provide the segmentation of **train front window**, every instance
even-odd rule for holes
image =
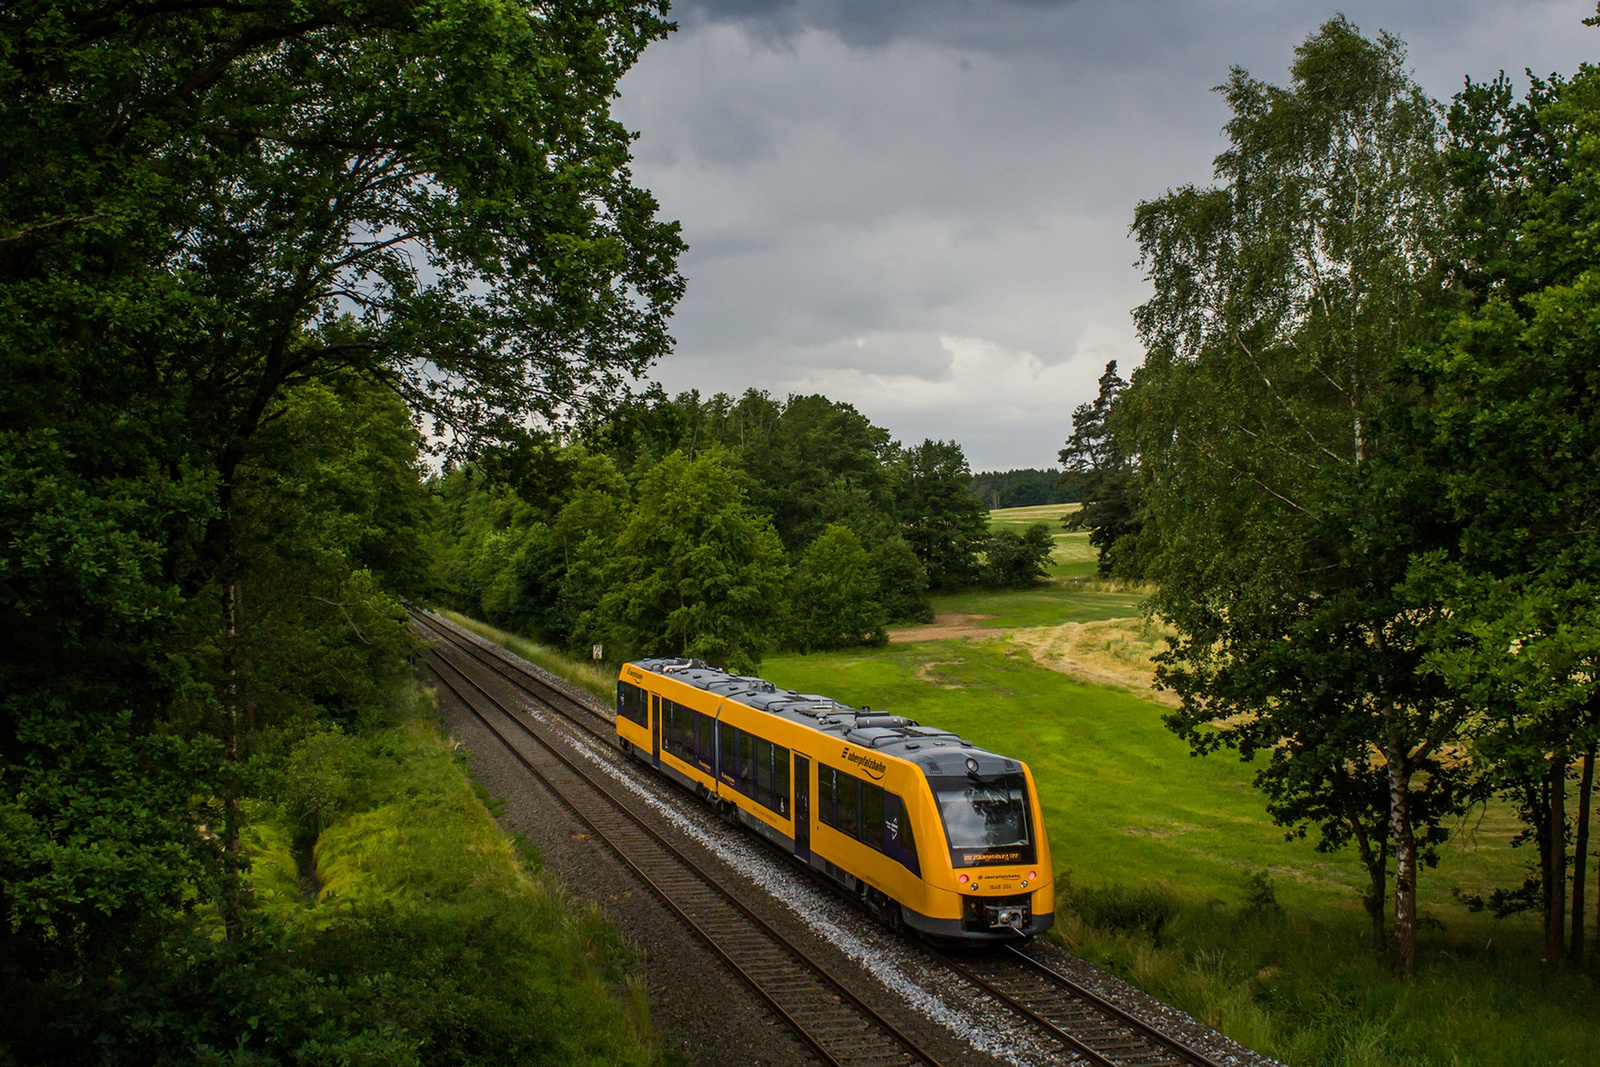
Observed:
[[[1034,862],[1035,847],[1032,839],[1026,780],[1022,774],[1005,774],[983,778],[975,776],[930,778],[949,845],[953,864],[958,867]]]

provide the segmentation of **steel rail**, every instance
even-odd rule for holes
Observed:
[[[1122,1067],[1117,1061],[1109,1058],[1098,1050],[955,960],[931,946],[927,951],[936,960],[968,982],[1033,1023],[1054,1038],[1098,1067]]]
[[[895,1041],[911,1057],[932,1067],[941,1067],[938,1061],[829,974],[826,968],[766,922],[589,774],[552,744],[529,727],[469,675],[445,657],[435,654],[432,658],[449,667],[499,711],[587,785],[611,803],[611,807],[657,843],[674,860],[775,943],[776,948],[794,958],[871,1023]],[[582,823],[590,829],[640,880],[749,986],[828,1064],[846,1067],[807,1027],[779,1002],[775,994],[730,955],[718,941],[609,834],[543,772],[454,684],[435,668],[434,675],[470,710],[524,768],[534,775]]]
[[[1222,1067],[1216,1061],[1011,945],[1000,945],[1010,959],[1071,997],[1142,1038],[1169,1051],[1194,1067]],[[501,655],[489,642],[461,626],[428,613],[418,613],[451,647],[467,653],[474,660],[497,671],[507,681],[548,704],[578,726],[608,745],[615,743],[615,737],[582,720],[604,718],[564,693],[561,701],[583,711],[578,717],[550,702],[524,682],[531,681],[540,690],[560,693],[525,667]],[[1011,993],[930,945],[924,948],[936,961],[1098,1067],[1125,1067],[1124,1061],[1080,1038]]]
[[[458,648],[548,704],[603,741],[614,744],[614,733],[603,733],[593,723],[604,723],[614,731],[612,721],[543,679],[513,659],[500,647],[462,626],[431,612],[413,610],[412,615]],[[581,716],[573,716],[567,707],[579,709]]]
[[[1174,1037],[1124,1008],[1114,1003],[1068,976],[1029,955],[1013,945],[1005,945],[1007,952],[1029,970],[1103,1012],[1116,1018],[1145,1037],[1162,1045],[1199,1067],[1223,1067],[1216,1060]]]

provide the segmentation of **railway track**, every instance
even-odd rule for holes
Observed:
[[[982,954],[965,954],[960,958],[926,946],[927,956],[1019,1017],[1048,1045],[1058,1046],[1068,1059],[1104,1067],[1223,1067],[1215,1060],[1019,949],[1010,945]],[[505,683],[542,702],[607,746],[616,743],[612,724],[589,707],[555,687],[479,636],[433,614],[416,612],[415,621],[481,669],[492,671]],[[870,1062],[934,1062],[924,1053],[910,1051],[910,1039],[899,1036],[912,1060],[886,1060]],[[716,891],[748,918],[765,927],[744,905],[718,886]],[[800,949],[791,945],[790,950],[807,960],[830,985],[843,989]],[[528,762],[492,724],[490,728],[525,766]],[[680,857],[675,848],[633,816],[651,837]],[[507,710],[503,713],[523,731],[535,732]],[[541,738],[547,749],[570,766],[576,767]],[[487,718],[463,697],[463,701],[488,726]],[[802,1038],[816,1050],[819,1045],[802,1033]]]
[[[990,956],[961,961],[937,953],[948,967],[1043,1030],[1083,1059],[1100,1067],[1222,1067],[1216,1061],[1009,944]]]
[[[914,1064],[942,1067],[937,1059],[831,976],[820,963],[745,906],[711,874],[654,829],[622,795],[563,751],[564,741],[519,714],[485,687],[484,666],[475,659],[458,655],[453,656],[435,648],[428,660],[435,677],[467,707],[525,769],[546,786],[597,839],[608,847],[668,909],[765,1002],[824,1063],[834,1067],[898,1067]]]

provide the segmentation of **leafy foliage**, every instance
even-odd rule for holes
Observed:
[[[1600,452],[1599,384],[1595,356],[1600,347],[1600,276],[1589,257],[1597,211],[1593,193],[1600,170],[1593,139],[1600,126],[1600,74],[1586,65],[1572,80],[1534,81],[1525,102],[1514,102],[1507,79],[1467,86],[1451,110],[1451,177],[1472,212],[1461,219],[1465,276],[1474,293],[1473,306],[1451,321],[1440,343],[1419,353],[1412,366],[1431,397],[1419,420],[1427,435],[1425,462],[1441,473],[1442,490],[1461,529],[1459,540],[1419,561],[1412,582],[1449,606],[1437,622],[1429,665],[1479,708],[1471,739],[1495,783],[1520,811],[1540,855],[1532,885],[1541,890],[1549,956],[1583,957],[1582,890],[1574,888],[1573,940],[1562,946],[1570,826],[1565,805],[1572,760],[1582,755],[1591,780],[1600,727],[1600,615],[1594,565],[1600,546],[1595,520],[1600,494],[1594,459]],[[1578,820],[1580,841],[1590,797],[1580,782]],[[1523,901],[1528,894],[1514,889],[1503,901]]]
[[[1099,392],[1093,402],[1080,405],[1072,414],[1073,433],[1059,454],[1065,472],[1063,477],[1076,482],[1083,507],[1063,517],[1063,526],[1070,530],[1089,529],[1089,542],[1099,553],[1098,570],[1101,576],[1142,577],[1137,544],[1140,527],[1138,470],[1129,445],[1118,440],[1112,418],[1117,403],[1128,386],[1117,372],[1116,361],[1110,361],[1099,381]]]
[[[1021,534],[1005,529],[992,532],[985,546],[983,573],[985,584],[994,588],[1027,588],[1048,576],[1048,569],[1055,542],[1047,523],[1034,523]]]
[[[679,456],[692,465],[711,454],[727,476],[716,491],[778,535],[787,567],[799,584],[786,595],[762,593],[767,620],[737,622],[722,608],[728,594],[716,580],[700,588],[682,574],[670,579],[680,617],[697,616],[696,640],[714,647],[709,620],[739,629],[724,645],[752,662],[778,638],[806,647],[836,647],[839,640],[876,642],[890,621],[925,621],[933,617],[928,595],[937,578],[947,588],[983,582],[1025,586],[1037,579],[1051,548],[1047,532],[989,539],[981,504],[966,489],[968,467],[957,444],[929,442],[906,451],[850,407],[819,396],[791,397],[781,403],[753,390],[738,399],[687,393],[671,400],[654,387],[605,417],[590,418],[576,439],[528,436],[470,466],[450,469],[438,482],[447,597],[464,610],[575,650],[600,642],[614,655],[681,653],[684,633],[622,621],[635,611],[650,567],[667,567],[673,557],[658,545],[646,553],[622,540],[638,530],[647,490]],[[847,596],[804,561],[820,541],[826,554],[837,554],[845,545],[843,530],[865,554],[864,570],[852,551]],[[716,555],[717,525],[696,520],[682,530],[671,552]]]
[[[971,491],[991,509],[1035,506],[1075,502],[1079,499],[1080,489],[1077,480],[1068,472],[1028,468],[1003,471],[978,472],[972,476]]]
[[[785,612],[784,596],[789,564],[772,526],[751,512],[723,454],[715,449],[692,460],[675,451],[650,470],[640,481],[637,504],[613,543],[588,542],[605,556],[588,564],[603,577],[604,589],[596,606],[579,619],[578,634],[611,646],[617,659],[654,654],[669,654],[706,659],[736,672],[754,670],[763,652],[774,643]]]
[[[882,645],[888,640],[885,625],[886,613],[879,599],[879,576],[867,551],[849,527],[831,526],[807,548],[794,574],[791,595],[795,625],[790,641],[802,651],[827,650],[864,645]]]
[[[393,687],[410,646],[397,596],[428,587],[428,496],[418,487],[418,431],[397,394],[461,448],[497,438],[534,415],[557,420],[606,397],[668,347],[664,322],[683,285],[673,264],[682,242],[627,173],[629,135],[608,114],[616,84],[643,46],[668,30],[659,6],[641,3],[224,3],[13,3],[0,10],[0,352],[7,388],[0,392],[0,585],[6,641],[0,651],[0,818],[7,829],[0,850],[0,970],[40,1005],[58,1001],[72,1010],[31,1012],[11,1054],[56,1063],[95,1055],[80,1008],[137,988],[170,991],[188,950],[165,951],[219,901],[232,947],[216,948],[215,988],[243,980],[250,893],[241,842],[248,804],[306,729],[362,721]]]
[[[927,569],[929,588],[938,592],[973,584],[979,573],[977,555],[987,535],[984,507],[966,488],[970,472],[961,449],[955,442],[925,440],[922,444],[906,452],[906,479],[902,505],[904,537]]]
[[[1395,383],[1402,347],[1429,340],[1429,314],[1454,296],[1444,281],[1451,247],[1437,108],[1405,74],[1403,47],[1390,36],[1369,42],[1341,17],[1327,23],[1297,50],[1291,88],[1268,87],[1236,69],[1224,90],[1235,115],[1226,127],[1231,147],[1216,159],[1220,188],[1182,189],[1139,207],[1134,224],[1157,295],[1135,313],[1150,354],[1111,423],[1139,456],[1144,518],[1157,545],[1148,566],[1161,585],[1151,607],[1178,630],[1157,676],[1184,700],[1168,723],[1202,753],[1225,747],[1272,754],[1257,782],[1270,796],[1270,810],[1298,833],[1315,821],[1330,848],[1352,838],[1361,848],[1379,900],[1390,846],[1396,853],[1394,963],[1404,971],[1414,959],[1416,867],[1445,836],[1443,821],[1467,801],[1459,762],[1446,755],[1468,710],[1455,695],[1421,670],[1434,604],[1414,599],[1406,581],[1410,560],[1445,535],[1429,469],[1416,461],[1400,410],[1408,397]]]

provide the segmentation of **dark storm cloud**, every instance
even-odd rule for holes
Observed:
[[[963,2],[959,0],[856,0],[692,0],[675,8],[686,25],[721,21],[739,26],[749,37],[770,45],[787,44],[808,31],[829,32],[851,47],[880,48],[902,39],[958,43],[973,47],[1017,46],[1033,38],[1042,15],[1067,5],[1071,0],[990,0],[986,2]]]
[[[818,390],[852,402],[903,438],[956,437],[978,466],[1048,464],[1066,433],[1071,407],[1089,397],[1108,358],[1130,368],[1141,356],[1127,313],[1146,296],[1127,229],[1136,203],[1188,182],[1208,183],[1227,112],[1212,88],[1238,63],[1265,80],[1283,82],[1296,45],[1334,13],[1331,5],[1265,0],[1214,2],[990,0],[692,0],[673,9],[681,31],[649,49],[625,82],[617,114],[640,134],[635,172],[685,228],[689,290],[673,325],[679,348],[654,373],[668,388]],[[1597,51],[1600,33],[1579,26],[1593,2],[1364,3],[1341,5],[1367,34],[1386,28],[1404,38],[1423,87],[1446,100],[1465,76],[1490,78],[1500,69],[1570,70]]]

